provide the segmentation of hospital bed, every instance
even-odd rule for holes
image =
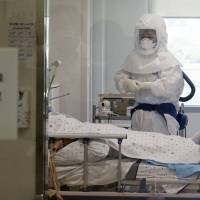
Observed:
[[[127,141],[127,135],[117,130],[122,130],[120,129],[116,129],[111,125],[107,125],[108,130],[100,134],[99,130],[100,124],[92,124],[92,126],[96,128],[94,132],[89,132],[89,129],[85,129],[81,128],[81,122],[74,123],[73,120],[69,122],[71,127],[58,128],[64,125],[65,126],[65,121],[59,120],[58,124],[54,124],[57,130],[56,135],[53,128],[49,133],[49,138],[58,138],[73,138],[79,139],[79,144],[83,143],[84,157],[83,162],[75,163],[72,165],[57,165],[56,174],[61,185],[66,185],[68,191],[79,190],[86,191],[90,190],[95,191],[95,189],[99,191],[111,191],[129,192],[140,192],[144,193],[149,192],[157,192],[157,193],[169,191],[175,193],[183,191],[190,192],[199,192],[199,187],[200,183],[197,176],[192,176],[188,178],[177,178],[173,170],[170,170],[165,167],[150,165],[144,162],[139,162],[146,159],[134,159],[136,158],[128,159],[121,156],[121,143],[126,145]],[[107,156],[99,160],[92,162],[88,158],[89,149],[91,144],[89,141],[94,139],[96,141],[104,139],[108,139],[112,146],[119,152],[118,156],[111,157]],[[162,183],[165,187],[165,191],[158,188]],[[114,131],[111,131],[108,127],[112,127]],[[74,144],[75,142],[70,143],[67,147]],[[63,130],[67,128],[67,133]],[[137,139],[135,144],[137,147]],[[168,186],[172,184],[170,189]],[[53,155],[56,155],[53,151]],[[176,185],[176,191],[174,188]],[[185,138],[182,138],[183,141]]]

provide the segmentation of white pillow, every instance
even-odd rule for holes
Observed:
[[[84,146],[81,140],[77,140],[77,141],[71,143],[66,146],[57,152],[56,151],[54,159],[57,166],[70,165],[75,164],[79,164],[83,162],[84,158]],[[109,147],[108,145],[98,141],[90,141],[88,145],[88,162],[95,162],[103,159],[108,155],[109,151]]]

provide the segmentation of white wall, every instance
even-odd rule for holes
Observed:
[[[64,113],[70,114],[79,119],[81,119],[81,74],[82,70],[81,65],[82,65],[81,61],[82,29],[82,0],[58,0],[60,1],[50,0],[50,31],[49,35],[50,39],[49,47],[50,55],[50,63],[57,59],[62,60],[62,65],[58,69],[55,82],[60,84],[60,95],[61,95],[69,91],[70,95],[60,99],[60,111]]]

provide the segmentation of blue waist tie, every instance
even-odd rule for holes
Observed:
[[[131,110],[131,117],[136,110],[152,111],[156,111],[158,113],[166,120],[164,114],[168,114],[175,118],[176,120],[177,112],[175,107],[172,103],[168,103],[156,104],[155,105],[151,104],[142,103],[140,104]]]

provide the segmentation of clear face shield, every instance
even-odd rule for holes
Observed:
[[[156,30],[150,29],[138,29],[137,32],[137,46],[140,52],[141,53],[145,55],[149,55],[155,52],[157,48],[157,37]]]

